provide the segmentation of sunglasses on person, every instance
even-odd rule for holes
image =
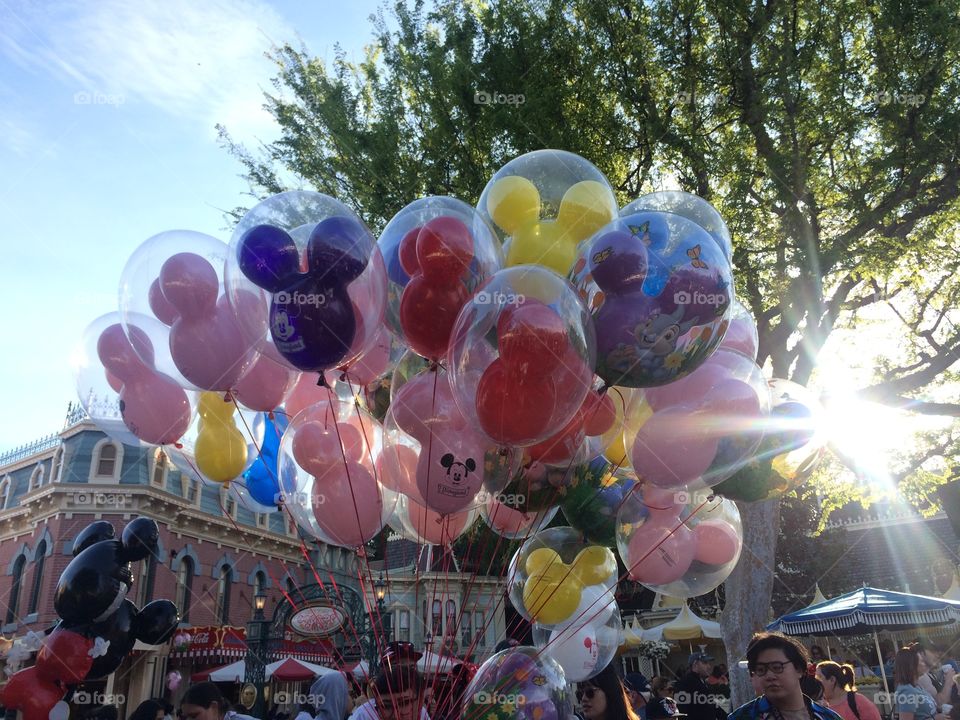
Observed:
[[[791,663],[777,662],[772,662],[768,663],[759,663],[750,669],[750,676],[761,677],[767,674],[768,671],[776,675],[782,674],[786,666]]]
[[[602,692],[599,688],[593,687],[586,687],[588,688],[578,689],[575,694],[578,702],[579,702],[583,699],[591,700],[595,697],[597,693]]]

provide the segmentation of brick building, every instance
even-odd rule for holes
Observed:
[[[70,408],[62,431],[0,457],[0,650],[6,650],[30,631],[42,631],[58,621],[52,602],[58,578],[71,559],[74,537],[90,523],[100,519],[110,521],[119,533],[128,521],[141,515],[156,520],[160,528],[159,554],[133,565],[135,583],[127,597],[139,606],[157,598],[173,599],[182,613],[181,647],[139,647],[107,681],[89,689],[124,698],[122,713],[131,711],[143,699],[164,694],[164,679],[169,669],[180,669],[187,686],[190,673],[243,656],[245,646],[222,642],[225,634],[212,632],[225,626],[238,629],[228,635],[235,641],[253,615],[253,596],[261,588],[267,596],[267,616],[283,598],[283,591],[316,582],[313,570],[304,560],[304,548],[326,579],[333,578],[339,583],[355,584],[357,555],[343,548],[303,544],[296,527],[285,513],[253,514],[222,488],[209,486],[180,473],[160,449],[141,449],[117,443],[106,436],[76,407]],[[329,643],[300,644],[287,646],[291,653],[313,661],[332,660]]]

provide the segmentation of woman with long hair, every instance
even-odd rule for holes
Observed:
[[[881,720],[881,715],[876,705],[871,701],[856,691],[854,669],[850,664],[841,665],[833,661],[821,661],[816,668],[816,677],[823,686],[823,702],[845,720]]]
[[[586,681],[578,684],[576,696],[584,720],[639,720],[639,716],[632,710],[626,689],[614,663],[610,663],[600,673]]]
[[[946,716],[936,712],[937,706],[935,699],[918,685],[919,677],[928,671],[927,664],[916,647],[903,647],[897,653],[894,664],[894,680],[896,687],[894,697],[894,709],[899,715],[899,720],[947,720]]]

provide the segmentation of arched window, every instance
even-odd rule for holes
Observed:
[[[50,479],[51,482],[60,482],[62,473],[64,450],[63,446],[60,446],[55,453],[52,464]]]
[[[9,506],[11,482],[8,475],[0,483],[0,509],[5,509]]]
[[[434,637],[439,637],[442,633],[442,616],[441,612],[442,608],[442,604],[439,599],[435,599],[432,603],[432,629],[431,631]]]
[[[160,487],[164,487],[167,473],[167,463],[165,453],[159,448],[155,451],[153,471],[151,475],[151,483],[155,486]]]
[[[41,589],[47,547],[46,540],[41,540],[36,549],[35,556],[35,565],[33,585],[29,604],[28,615],[37,612]]]
[[[17,622],[18,616],[20,593],[23,575],[26,562],[26,557],[21,554],[17,559],[13,567],[11,591],[7,609],[6,620],[6,624]]]
[[[294,594],[296,591],[296,584],[292,577],[288,576],[285,580],[285,587],[287,595],[292,599]]]
[[[31,475],[29,486],[29,490],[33,490],[40,487],[42,485],[44,476],[44,470],[42,465],[38,465]]]
[[[181,618],[183,622],[189,622],[189,617],[192,594],[192,585],[196,570],[192,558],[186,556],[181,559],[178,571],[177,580],[178,586],[177,605],[181,613]]]
[[[468,648],[473,643],[472,622],[472,614],[468,611],[462,614],[462,633],[461,644],[463,648]]]
[[[215,615],[218,622],[222,625],[229,625],[230,598],[232,586],[232,570],[229,565],[225,565],[221,568],[218,586],[217,599],[217,603]]]
[[[408,610],[401,610],[399,613],[399,617],[398,640],[403,641],[410,641],[410,614]]]
[[[454,600],[448,599],[446,602],[446,634],[451,636],[455,634],[456,626],[456,604]]]
[[[474,613],[474,621],[476,636],[476,646],[481,648],[485,646],[486,640],[486,630],[484,618],[484,612],[478,611]]]
[[[117,446],[111,443],[107,443],[99,447],[99,451],[95,459],[95,476],[98,478],[113,478],[116,474],[118,458]]]

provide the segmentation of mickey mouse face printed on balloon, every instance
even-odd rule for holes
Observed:
[[[375,240],[365,225],[343,204],[320,193],[294,192],[275,195],[249,211],[239,223],[230,245],[226,273],[230,301],[238,315],[250,296],[267,309],[268,318],[260,350],[302,371],[322,371],[346,364],[363,353],[373,341],[383,315],[385,293],[383,265],[373,259]],[[358,284],[363,286],[363,292],[350,291]]]

